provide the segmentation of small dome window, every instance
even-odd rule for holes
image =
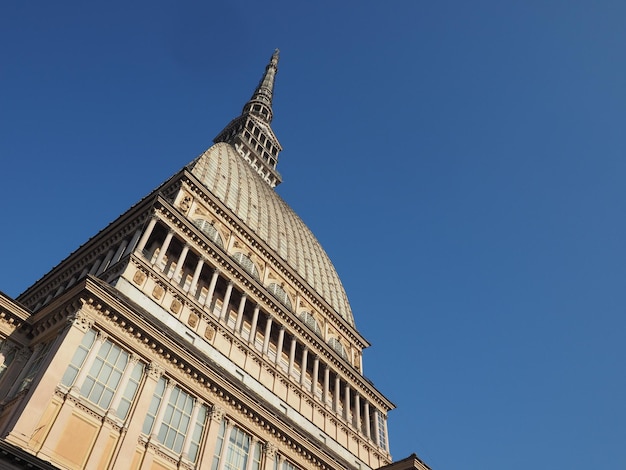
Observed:
[[[197,219],[192,223],[198,228],[212,241],[219,246],[223,248],[224,244],[222,239],[217,229],[208,221],[204,219]]]
[[[232,254],[232,259],[236,261],[243,269],[256,279],[260,281],[260,276],[259,271],[254,263],[250,257],[240,252]]]
[[[276,298],[285,306],[290,310],[292,310],[292,304],[286,291],[279,285],[275,283],[273,283],[268,286],[268,291]]]
[[[312,314],[306,311],[302,311],[299,316],[302,321],[313,331],[319,336],[322,337],[322,331],[319,325]]]
[[[344,360],[348,361],[349,359],[348,355],[345,349],[341,343],[337,338],[331,338],[328,342],[329,346],[339,354]]]

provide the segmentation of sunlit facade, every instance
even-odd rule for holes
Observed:
[[[216,138],[212,146],[67,257],[15,300],[0,294],[0,457],[6,468],[274,470],[337,469],[375,469],[392,464],[387,433],[387,415],[394,405],[363,375],[362,352],[370,344],[358,333],[344,289],[330,260],[310,230],[273,189],[282,181],[276,167],[281,146],[272,130],[272,97],[279,56],[275,51],[250,101]]]

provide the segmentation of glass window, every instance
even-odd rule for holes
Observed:
[[[339,340],[335,338],[330,338],[329,342],[328,343],[343,359],[348,360],[348,355],[345,349]]]
[[[206,405],[202,405],[199,411],[196,422],[195,422],[192,430],[191,439],[188,455],[190,461],[195,462],[197,458],[203,431],[206,423],[208,413],[208,409]]]
[[[290,310],[292,310],[292,305],[288,295],[286,291],[279,285],[275,283],[273,283],[268,286],[268,291],[284,305]]]
[[[30,365],[27,373],[24,377],[18,391],[18,393],[27,388],[28,388],[39,371],[42,363],[50,349],[52,345],[53,341],[46,344],[42,344],[38,351],[32,354],[36,354],[36,356]]]
[[[381,448],[387,449],[386,439],[385,424],[386,426],[385,420],[383,414],[379,411],[376,412],[378,423],[378,434],[379,444]]]
[[[81,387],[80,394],[99,407],[103,409],[108,409],[116,389],[119,385],[122,375],[129,361],[129,354],[107,339],[101,345],[94,361]]]
[[[194,463],[197,459],[201,441],[208,414],[208,407],[204,405],[199,408],[196,422],[190,423],[195,401],[193,397],[177,386],[173,387],[167,403],[162,403],[166,388],[167,382],[162,376],[158,382],[143,425],[142,432],[146,435],[151,434],[160,406],[166,406],[156,440],[175,453],[181,454],[186,437],[189,432],[189,445],[188,458]],[[217,446],[221,445],[220,437],[218,436]],[[212,468],[217,469],[215,461]],[[223,437],[223,429],[221,433]]]
[[[250,436],[237,427],[233,427],[231,431],[226,454],[226,459],[224,469],[227,470],[246,470],[247,462],[249,452]]]
[[[154,422],[166,388],[166,382],[165,378],[161,377],[157,383],[154,394],[153,396],[143,425],[142,432],[147,435],[151,433]]]
[[[201,219],[197,219],[192,223],[197,227],[211,240],[218,246],[223,247],[223,241],[217,229],[209,221],[199,218]]]
[[[256,279],[260,281],[260,275],[258,270],[251,258],[240,252],[232,254],[232,258],[247,272]]]
[[[300,317],[305,324],[320,337],[322,336],[322,332],[321,329],[312,314],[306,311],[304,311],[300,313]]]
[[[215,470],[220,467],[220,458],[224,459],[223,470],[247,470],[248,460],[252,458],[251,465],[251,470],[259,470],[261,465],[261,443],[257,441],[251,446],[252,440],[249,434],[237,426],[232,427],[229,437],[225,436],[226,425],[224,420],[222,420],[218,435],[212,469]],[[222,449],[226,439],[227,446],[222,457]]]
[[[124,391],[116,410],[117,417],[123,420],[126,418],[137,391],[143,375],[144,367],[143,363],[137,362],[133,367]]]
[[[174,387],[171,392],[166,408],[165,412],[158,435],[158,441],[171,450],[177,453],[181,453],[184,440],[186,434],[190,423],[194,400],[191,396],[178,387]]]
[[[73,383],[89,352],[96,338],[96,332],[93,330],[89,330],[83,337],[81,343],[76,350],[72,359],[62,378],[61,383],[67,387],[70,387]]]

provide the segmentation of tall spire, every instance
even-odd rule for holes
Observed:
[[[279,57],[279,52],[277,48],[272,55],[265,69],[263,76],[249,101],[244,105],[241,115],[231,121],[218,135],[214,140],[214,143],[225,142],[233,145],[238,152],[272,188],[276,186],[283,180],[276,169],[278,154],[282,148],[270,126],[273,116],[272,104],[273,92]]]
[[[272,108],[272,100],[275,78],[277,71],[277,66],[279,58],[279,50],[276,48],[268,64],[265,69],[265,72],[250,100],[245,105],[242,112],[243,114],[248,113],[254,114],[264,120],[269,124],[272,120],[273,115]],[[254,104],[258,104],[262,107],[255,109]]]

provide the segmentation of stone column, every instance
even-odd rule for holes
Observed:
[[[347,423],[350,423],[350,416],[351,412],[350,407],[350,388],[348,384],[346,383],[344,390],[344,418]]]
[[[292,337],[290,347],[289,358],[288,369],[287,373],[290,378],[292,374],[294,366],[295,357],[295,353],[297,344],[296,339],[295,337]]]
[[[245,470],[252,470],[252,467],[254,459],[254,453],[256,446],[258,442],[258,438],[256,436],[252,435],[250,441],[249,451],[247,463],[246,468]]]
[[[189,245],[185,244],[180,254],[176,264],[176,268],[169,273],[167,277],[176,281],[179,274],[182,274],[185,261],[190,248]]]
[[[380,411],[379,410],[375,408],[374,411],[374,442],[375,442],[377,446],[381,447],[380,436],[379,415]]]
[[[101,263],[101,259],[97,259],[90,269],[89,272],[90,275],[95,275]]]
[[[268,313],[267,318],[267,322],[266,322],[264,338],[263,349],[262,351],[264,355],[268,355],[270,337],[272,324],[272,318]]]
[[[158,217],[152,216],[137,246],[136,250],[140,253],[143,251],[151,234],[152,234],[154,228],[158,220]],[[128,246],[132,248],[132,243]]]
[[[161,264],[166,254],[168,248],[174,235],[174,231],[170,230],[167,235],[160,249],[159,254],[152,265],[161,270]]]
[[[191,295],[195,295],[195,290],[196,292],[197,285],[202,269],[204,265],[204,259],[200,258],[196,266],[192,279],[191,283],[187,292],[191,293]]]
[[[335,374],[335,379],[334,400],[334,412],[338,412],[340,408],[340,392],[341,394],[340,385],[340,379],[338,374],[336,376]]]
[[[199,468],[202,470],[207,470],[211,469],[216,447],[218,435],[221,423],[224,418],[224,410],[220,407],[214,404],[209,411],[208,416],[205,443],[204,448],[201,452],[201,456],[199,459]],[[222,452],[227,444],[224,440],[222,447]]]
[[[369,402],[365,400],[364,404],[364,408],[365,434],[368,439],[371,439],[371,431],[370,426],[371,428],[370,411]]]
[[[323,396],[323,400],[324,404],[328,404],[329,398],[329,394],[330,374],[330,370],[328,365],[325,365],[324,372]]]
[[[314,358],[311,385],[311,393],[315,396],[317,391],[317,387],[319,372],[319,356],[315,354]]]
[[[227,321],[228,317],[228,313],[229,305],[233,287],[233,282],[229,280],[223,301],[222,308],[220,312],[219,319],[221,321]]]
[[[281,324],[279,331],[278,341],[277,343],[276,354],[275,363],[278,367],[282,358],[282,352],[283,348],[285,331],[285,327]]]
[[[355,426],[360,434],[362,431],[361,420],[360,401],[360,397],[359,393],[355,391],[354,415],[354,419],[356,423]]]
[[[212,276],[208,290],[207,296],[205,300],[204,305],[206,307],[210,307],[214,293],[217,281],[218,280],[220,271],[216,268],[213,272]]]
[[[240,332],[243,320],[244,312],[244,310],[246,303],[247,296],[244,292],[241,297],[241,298],[238,309],[236,322],[235,327],[235,331],[238,335]]]
[[[388,429],[387,427],[387,418],[385,414],[383,417],[383,432],[385,439],[384,445],[382,446],[387,452],[389,449]]]
[[[300,384],[303,385],[305,384],[306,374],[308,363],[308,348],[304,345],[301,367]]]
[[[254,309],[251,326],[250,329],[250,334],[248,339],[248,343],[252,345],[253,348],[255,343],[255,342],[258,319],[259,314],[260,306],[257,304]]]
[[[263,448],[263,463],[262,468],[265,470],[274,470],[274,464],[277,452],[276,446],[270,442],[267,442]]]
[[[283,455],[279,454],[278,455],[278,469],[281,470],[283,469],[283,465],[285,460],[285,458]]]

